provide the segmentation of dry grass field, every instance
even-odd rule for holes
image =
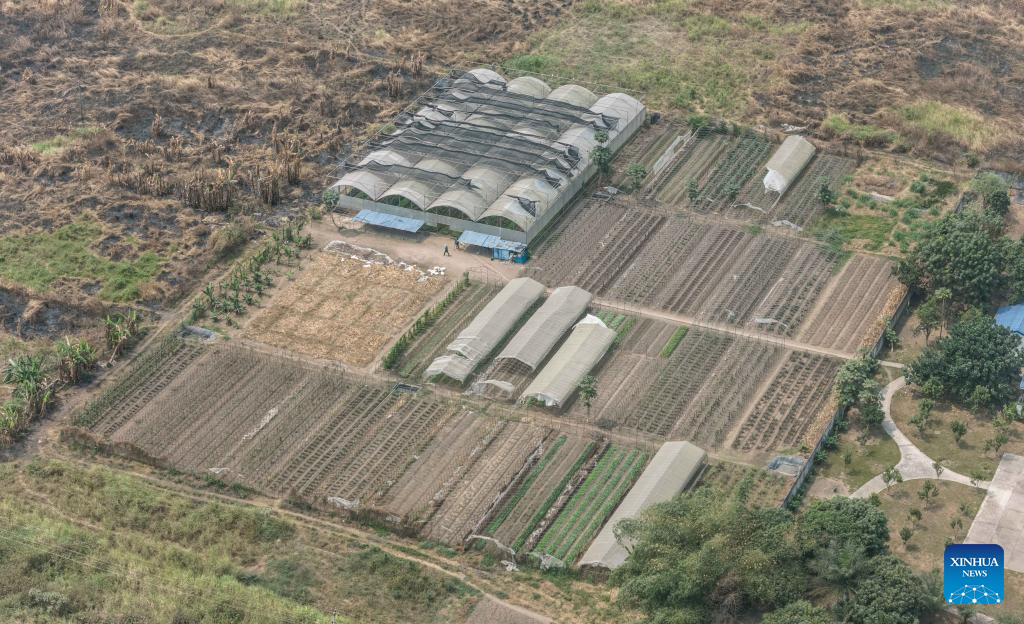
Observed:
[[[685,112],[701,111],[747,122],[807,126],[825,138],[840,137],[857,144],[909,149],[952,163],[968,151],[988,158],[996,167],[1018,167],[1024,136],[1024,23],[1018,2],[1002,0],[962,3],[949,0],[864,0],[785,3],[774,0],[710,0],[592,1],[584,2],[566,19],[534,36],[530,53],[511,59],[509,66],[619,85],[642,93],[652,107]]]
[[[159,306],[190,292],[209,264],[251,234],[250,224],[277,223],[282,215],[301,213],[318,200],[337,162],[357,139],[388,121],[447,66],[475,58],[502,58],[525,51],[524,35],[558,16],[569,3],[562,0],[381,2],[280,0],[142,0],[136,1],[18,0],[0,4],[0,202],[0,256],[19,261],[0,264],[0,286],[28,292],[37,300],[90,309],[100,302],[142,301]],[[0,294],[0,317],[10,313]]]
[[[448,281],[443,277],[427,275],[398,265],[368,262],[330,251],[318,252],[291,283],[286,283],[251,321],[244,333],[247,338],[316,358],[336,360],[355,367],[366,367],[378,357],[386,344],[403,331]]]

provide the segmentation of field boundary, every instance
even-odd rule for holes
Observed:
[[[792,501],[798,498],[808,477],[813,470],[815,458],[824,445],[827,439],[831,435],[837,421],[844,416],[847,410],[847,406],[839,406],[834,412],[827,426],[796,477],[785,497],[782,504],[784,508],[789,507]],[[892,316],[891,323],[898,324],[908,309],[912,293],[912,289],[907,289]],[[869,351],[871,357],[877,357],[884,346],[885,340],[885,331],[884,326],[879,336]]]

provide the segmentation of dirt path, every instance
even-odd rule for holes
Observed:
[[[411,545],[396,546],[373,532],[286,509],[277,500],[261,498],[245,500],[213,492],[200,491],[185,485],[171,483],[149,473],[122,466],[111,466],[107,464],[110,468],[127,473],[146,482],[152,486],[187,498],[195,502],[218,502],[264,509],[271,508],[275,514],[286,517],[303,528],[315,532],[329,532],[355,541],[373,545],[392,556],[424,567],[459,581],[479,592],[486,598],[512,611],[523,614],[543,622],[551,622],[551,618],[504,600],[493,592],[501,591],[482,577],[488,573],[472,568],[461,562],[432,553],[428,554]],[[74,463],[86,468],[95,467],[95,463],[82,460],[47,440],[41,449],[40,455]],[[23,480],[19,480],[19,486],[41,504],[68,521],[93,530],[99,530],[96,526],[64,514],[49,502],[45,495],[35,491]],[[338,554],[308,543],[310,549],[334,556]]]

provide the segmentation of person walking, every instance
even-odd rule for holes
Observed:
[[[447,244],[445,244],[443,250],[443,256],[451,256],[450,251],[449,253],[449,248]]]

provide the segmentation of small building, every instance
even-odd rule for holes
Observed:
[[[668,501],[692,485],[706,467],[707,455],[704,450],[686,441],[671,441],[663,444],[580,560],[580,566],[598,567],[612,570],[622,565],[628,557],[628,552],[615,536],[614,528],[620,521],[638,517],[642,511],[658,503]]]
[[[775,152],[766,165],[767,173],[763,181],[765,192],[775,192],[781,196],[797,178],[813,157],[816,151],[815,146],[802,136],[793,135],[788,137]]]

